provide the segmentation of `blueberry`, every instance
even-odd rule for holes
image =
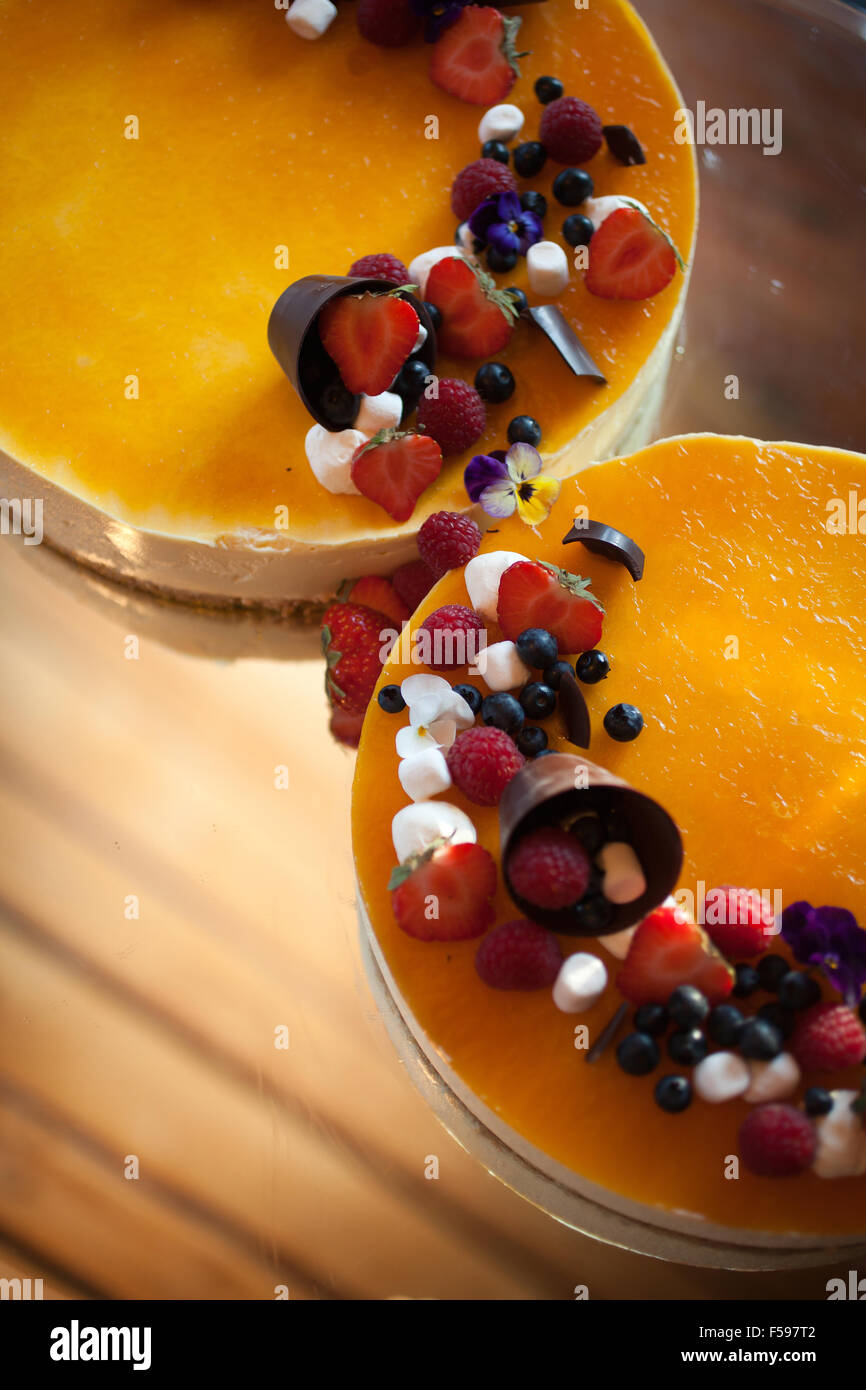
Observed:
[[[596,812],[586,812],[578,817],[569,828],[571,833],[578,838],[589,855],[593,857],[600,849],[606,841],[607,837],[602,823]]]
[[[638,1031],[625,1036],[618,1045],[616,1051],[617,1060],[622,1070],[632,1075],[644,1075],[654,1069],[659,1060],[659,1048],[653,1037],[646,1033]]]
[[[694,1028],[706,1018],[710,1007],[705,995],[696,986],[685,984],[676,987],[672,992],[667,1002],[668,1012],[673,1022],[683,1029]]]
[[[735,978],[732,992],[735,997],[742,998],[748,997],[758,989],[759,981],[757,969],[749,963],[741,963],[736,965],[734,970]]]
[[[518,259],[517,251],[508,250],[504,251],[494,246],[488,246],[486,257],[488,268],[495,273],[504,273],[513,269]]]
[[[565,240],[572,247],[585,246],[589,244],[595,230],[592,221],[587,217],[581,214],[572,214],[562,222],[562,233]]]
[[[539,191],[530,189],[524,192],[520,197],[521,207],[526,211],[534,212],[542,221],[546,215],[548,208],[547,198]]]
[[[357,402],[355,397],[340,381],[332,383],[325,388],[320,397],[320,407],[322,413],[330,423],[340,428],[349,428],[353,423],[357,414]]]
[[[540,172],[546,163],[547,155],[545,147],[539,141],[529,141],[518,145],[514,150],[513,159],[514,167],[519,176],[523,178],[533,178]]]
[[[505,288],[504,293],[508,295],[512,300],[518,315],[523,313],[528,308],[528,300],[524,291],[517,287],[512,286]]]
[[[588,893],[571,909],[577,934],[595,935],[609,926],[613,916],[613,905],[600,893]]]
[[[575,672],[574,668],[567,662],[563,660],[557,660],[550,666],[544,669],[543,675],[544,683],[556,690],[560,688],[563,676],[568,675],[574,676]]]
[[[778,986],[778,1001],[788,1009],[799,1010],[807,1008],[817,1002],[822,995],[816,979],[806,972],[790,970],[780,980]]]
[[[692,1088],[688,1078],[679,1075],[669,1074],[660,1078],[654,1087],[654,1097],[658,1105],[664,1110],[670,1113],[677,1113],[686,1109],[692,1101]]]
[[[406,408],[411,410],[416,406],[422,395],[431,369],[419,359],[410,358],[405,362],[398,375],[393,389],[402,399]]]
[[[739,1049],[743,1057],[754,1060],[772,1060],[782,1049],[783,1039],[779,1029],[765,1019],[753,1018],[745,1023],[739,1041]]]
[[[537,447],[542,437],[542,430],[537,420],[527,415],[521,415],[513,418],[509,423],[507,429],[507,438],[510,444],[521,442]]]
[[[620,703],[610,708],[604,716],[603,727],[610,737],[619,742],[626,742],[635,739],[640,733],[643,727],[643,717],[638,709],[632,705],[625,703]]]
[[[508,400],[515,390],[515,380],[510,370],[505,364],[497,362],[487,362],[480,367],[476,373],[474,380],[475,387],[482,399],[490,403],[497,404]]]
[[[568,207],[576,207],[592,196],[594,189],[593,181],[590,175],[580,168],[566,168],[559,172],[553,181],[552,190],[554,195],[561,205]]]
[[[517,733],[515,741],[520,752],[526,757],[535,757],[547,749],[548,737],[544,729],[536,725],[527,725]]]
[[[485,142],[481,148],[481,158],[486,158],[493,159],[504,164],[508,164],[510,159],[510,152],[506,144],[501,141],[492,139]]]
[[[764,956],[759,962],[757,968],[759,981],[761,988],[769,992],[776,993],[782,979],[790,970],[789,963],[782,957],[772,953]]]
[[[378,702],[383,711],[390,713],[399,713],[406,707],[406,703],[402,695],[400,687],[395,684],[390,684],[381,688],[378,694]]]
[[[834,1104],[832,1094],[823,1087],[813,1086],[806,1090],[803,1097],[804,1108],[807,1115],[815,1117],[828,1114],[832,1109]]]
[[[708,1042],[704,1033],[698,1027],[686,1030],[680,1030],[673,1033],[668,1040],[668,1053],[672,1060],[678,1064],[694,1066],[706,1057],[708,1050]]]
[[[610,671],[610,660],[603,652],[596,650],[591,650],[581,654],[576,663],[575,669],[578,680],[588,684],[595,684],[606,678]]]
[[[637,1030],[655,1037],[663,1034],[668,1024],[668,1015],[665,1006],[657,1003],[650,1003],[639,1006],[634,1015],[634,1025]]]
[[[757,1011],[757,1017],[766,1021],[777,1028],[783,1039],[789,1037],[796,1023],[796,1015],[793,1010],[787,1008],[775,1001],[763,1004]]]
[[[535,669],[543,670],[556,664],[558,653],[558,642],[553,634],[542,628],[526,628],[516,638],[517,652],[526,665]]]
[[[534,91],[539,102],[546,105],[562,96],[564,91],[563,83],[553,76],[543,75],[538,78],[534,85]]]
[[[556,707],[556,693],[552,688],[540,682],[533,681],[524,686],[519,697],[520,704],[526,716],[531,719],[542,720],[548,717]]]
[[[516,734],[524,725],[524,712],[518,700],[508,692],[497,692],[483,698],[481,706],[481,716],[485,725],[496,727],[510,734]]]
[[[744,1024],[744,1019],[740,1010],[733,1005],[727,1004],[720,1004],[711,1010],[707,1019],[707,1029],[711,1039],[724,1047],[732,1047],[738,1043]]]
[[[469,684],[462,683],[454,686],[455,693],[461,696],[471,708],[473,715],[477,715],[480,711],[482,703],[482,696],[480,691],[475,687]]]
[[[435,305],[424,300],[423,306],[427,313],[433,326],[434,331],[437,333],[441,330],[442,318],[440,309]]]

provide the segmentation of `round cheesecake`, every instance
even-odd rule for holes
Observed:
[[[664,1036],[649,1074],[632,1074],[619,1063],[618,1045],[633,1027],[637,968],[652,970],[652,914],[675,911],[700,924],[701,903],[719,885],[755,890],[772,905],[764,951],[806,975],[824,1004],[842,1003],[829,965],[809,964],[786,922],[807,904],[852,913],[845,949],[861,960],[866,904],[863,753],[866,628],[858,595],[866,575],[862,537],[866,474],[865,457],[827,448],[698,434],[662,441],[633,455],[592,466],[564,484],[546,522],[533,529],[516,517],[491,523],[479,553],[513,552],[509,565],[543,562],[588,579],[605,612],[599,648],[611,667],[596,683],[564,682],[581,693],[538,720],[556,757],[528,757],[495,804],[479,804],[455,784],[435,791],[427,804],[442,810],[442,835],[484,846],[497,866],[491,917],[470,939],[422,940],[400,925],[390,878],[398,863],[394,821],[412,805],[402,783],[395,737],[411,718],[371,702],[362,733],[353,792],[353,841],[363,933],[373,957],[372,973],[418,1075],[448,1125],[473,1148],[510,1183],[581,1229],[670,1258],[760,1266],[825,1259],[834,1247],[866,1240],[866,1140],[859,1130],[836,1177],[826,1147],[796,1173],[773,1177],[754,1172],[739,1149],[742,1126],[761,1106],[741,1091],[723,1103],[696,1090],[679,1114],[661,1107],[654,1092],[662,1075],[679,1074],[696,1086],[696,1070],[670,1058]],[[607,985],[580,1013],[563,1011],[550,988],[492,988],[475,963],[480,944],[503,924],[529,916],[504,868],[515,825],[529,805],[557,809],[562,767],[575,762],[628,789],[671,819],[680,835],[677,857],[658,836],[640,847],[650,898],[624,910],[629,930],[597,935],[574,925],[552,931],[564,958],[582,951],[603,963]],[[825,1072],[801,1043],[785,1042],[804,1061],[778,1101],[823,1134],[821,1117],[804,1120],[804,1097],[811,1086],[853,1098],[861,1088],[862,1061]],[[412,618],[411,631],[445,604],[471,608],[479,592],[459,565],[442,578]],[[431,672],[402,641],[382,674],[379,690]],[[719,1002],[740,959],[707,942],[707,962]],[[609,710],[633,705],[644,721],[636,737],[612,738]],[[774,992],[753,985],[748,997],[727,993],[749,1022],[760,1006],[778,1004]],[[437,671],[453,685],[469,682],[484,696],[501,687],[464,666]],[[591,1066],[585,1057],[624,1002],[629,1016]],[[483,618],[487,644],[503,641],[503,577],[494,613]],[[602,551],[575,539],[588,517],[602,528],[582,533],[609,541]],[[861,1029],[850,994],[850,1029]],[[532,920],[550,926],[544,910]]]
[[[528,413],[540,421],[549,469],[562,475],[621,448],[647,427],[661,391],[686,291],[697,214],[694,152],[674,140],[680,96],[645,26],[621,0],[599,0],[585,12],[562,0],[524,6],[518,48],[531,50],[508,97],[526,116],[522,139],[535,139],[544,109],[532,90],[539,75],[552,74],[609,122],[631,129],[647,162],[627,165],[605,144],[587,165],[597,198],[620,194],[641,201],[678,247],[687,265],[664,291],[637,303],[590,294],[578,269],[554,301],[607,382],[577,377],[532,320],[522,318],[501,355],[517,382],[511,401],[489,409],[486,433],[468,454],[449,457],[407,522],[398,523],[367,496],[330,493],[316,480],[304,450],[311,417],[268,345],[271,309],[290,284],[311,275],[345,275],[357,257],[388,250],[405,261],[455,239],[450,184],[479,154],[478,124],[485,111],[438,88],[428,78],[431,49],[420,33],[402,48],[380,48],[359,36],[353,7],[344,7],[318,42],[307,42],[274,6],[192,6],[169,0],[115,13],[96,0],[56,9],[13,0],[0,13],[0,82],[7,96],[0,146],[10,177],[0,216],[0,489],[6,498],[42,500],[46,541],[109,576],[200,603],[305,607],[329,598],[345,576],[387,573],[414,554],[414,539],[424,518],[438,509],[469,510],[462,474],[469,454],[500,446],[510,417]],[[518,183],[548,197],[545,236],[564,245],[559,226],[569,212],[550,193],[559,166],[550,160],[536,177]],[[439,355],[435,373],[472,380],[477,365]],[[524,261],[498,284],[529,288]]]

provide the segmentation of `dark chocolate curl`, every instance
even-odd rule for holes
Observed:
[[[560,686],[559,704],[566,723],[566,735],[569,741],[579,747],[585,749],[589,747],[591,730],[589,711],[582,691],[576,679],[571,674],[563,674]]]
[[[628,570],[635,583],[643,577],[645,562],[645,555],[638,545],[626,535],[607,524],[588,519],[575,522],[571,530],[563,539],[562,544],[581,542],[590,552],[622,565]]]
[[[618,161],[627,166],[642,165],[647,162],[641,146],[633,132],[626,125],[609,125],[602,127],[602,132],[611,152]]]
[[[528,306],[527,314],[554,346],[577,377],[590,379],[602,385],[606,384],[607,379],[592,359],[559,308],[553,305]]]
[[[676,885],[682,865],[683,853],[681,838],[674,821],[659,803],[599,766],[582,757],[560,752],[529,761],[507,784],[498,807],[503,880],[513,901],[524,915],[554,931],[574,936],[588,935],[582,926],[576,927],[572,908],[541,909],[516,893],[508,880],[508,856],[521,838],[538,827],[568,825],[579,812],[594,811],[603,818],[614,817],[640,861],[646,880],[645,893],[631,903],[613,904],[610,922],[597,936],[608,935],[636,924],[663,902]]]

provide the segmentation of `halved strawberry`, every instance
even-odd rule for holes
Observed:
[[[367,575],[349,582],[339,590],[339,598],[363,605],[388,618],[399,628],[410,617],[410,610],[397,593],[390,580],[382,576]]]
[[[398,925],[409,935],[421,940],[457,941],[479,936],[493,923],[495,913],[490,900],[496,889],[497,871],[495,861],[489,851],[477,843],[452,845],[440,839],[419,854],[410,858],[393,871],[389,884],[392,895],[392,905]]]
[[[677,985],[690,984],[701,990],[712,1005],[721,1002],[730,994],[734,978],[733,969],[718,953],[703,930],[676,908],[662,905],[638,924],[616,984],[623,995],[634,1004],[655,1003],[665,1004]]]
[[[591,581],[542,561],[521,561],[508,567],[503,574],[499,585],[497,609],[498,621],[505,638],[514,641],[525,628],[545,628],[556,637],[561,655],[583,652],[596,646],[601,638],[604,613],[601,603],[590,591]]]
[[[437,333],[437,346],[443,352],[458,358],[474,359],[491,357],[503,349],[510,339],[517,315],[514,300],[502,290],[497,289],[493,278],[458,255],[444,258],[434,265],[428,276],[425,298],[440,310],[443,322]]]
[[[443,90],[469,103],[490,106],[504,101],[520,72],[516,59],[527,55],[515,52],[515,37],[521,23],[520,18],[503,16],[496,8],[472,6],[463,9],[458,19],[436,41],[431,52],[430,75],[432,82]]]
[[[442,452],[437,442],[427,436],[384,429],[356,450],[351,463],[351,479],[361,493],[384,508],[397,522],[409,520],[419,496],[439,475],[442,465]]]
[[[666,233],[637,208],[622,207],[607,216],[589,242],[589,263],[585,279],[587,290],[599,297],[623,300],[640,300],[653,296],[665,288],[674,277],[678,262],[682,266],[681,258]]]
[[[388,388],[411,352],[418,337],[419,321],[416,311],[400,294],[400,288],[391,292],[340,296],[331,300],[323,309],[318,320],[319,335],[326,350],[336,363],[345,386],[354,394],[379,395]]]

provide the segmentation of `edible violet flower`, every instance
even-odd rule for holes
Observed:
[[[464,475],[465,486],[471,501],[478,502],[489,515],[498,518],[507,518],[517,511],[521,519],[529,525],[536,525],[544,521],[559,494],[561,485],[559,480],[541,477],[544,462],[536,448],[520,441],[512,445],[503,458],[492,455],[479,455],[472,458],[466,468]]]
[[[790,946],[795,957],[801,963],[819,966],[829,982],[842,995],[848,1007],[857,1007],[866,978],[866,933],[849,910],[830,906],[814,907],[805,901],[797,901],[784,910],[781,917],[781,935]]]
[[[410,0],[410,9],[425,20],[424,35],[426,42],[433,43],[452,25],[456,22],[468,0]]]
[[[530,247],[543,239],[543,226],[541,220],[535,213],[523,209],[518,195],[512,191],[488,196],[469,217],[469,227],[473,235],[486,244],[502,253],[514,253],[525,255]]]

